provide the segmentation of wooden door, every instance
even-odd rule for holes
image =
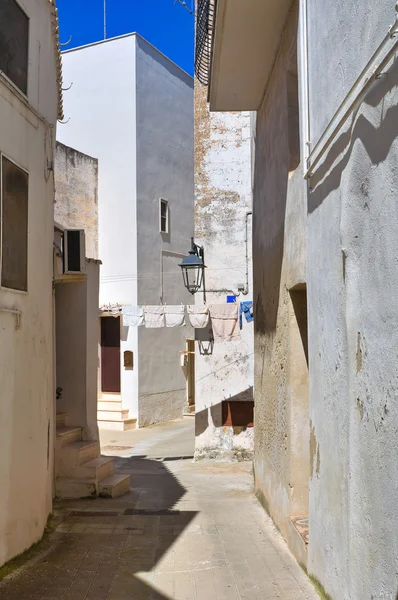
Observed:
[[[107,392],[120,393],[120,373],[121,369],[120,360],[120,317],[101,317],[101,376],[102,392]]]

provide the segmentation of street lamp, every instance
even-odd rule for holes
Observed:
[[[204,269],[206,268],[204,262],[204,248],[195,244],[193,238],[191,238],[191,250],[189,251],[189,255],[184,258],[179,266],[181,267],[185,287],[192,295],[199,291],[204,281]]]

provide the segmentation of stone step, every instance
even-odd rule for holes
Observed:
[[[98,420],[98,427],[101,429],[107,429],[111,430],[124,431],[134,429],[137,427],[137,419],[116,419],[112,420]]]
[[[121,400],[119,401],[112,401],[98,400],[98,411],[105,411],[122,410],[122,404]]]
[[[121,402],[121,396],[120,394],[104,393],[103,393],[98,397],[98,401],[118,402]]]
[[[67,414],[65,413],[57,413],[56,416],[56,426],[59,427],[65,427],[66,425]]]
[[[100,456],[84,463],[76,468],[73,474],[76,478],[81,478],[91,480],[95,479],[97,483],[103,480],[108,478],[114,474],[114,458],[104,457]]]
[[[83,479],[72,477],[56,477],[56,496],[67,499],[77,498],[96,497],[98,494],[98,485],[95,480]]]
[[[124,420],[128,419],[128,415],[129,411],[128,409],[123,409],[121,410],[98,410],[97,415],[98,420],[104,421],[111,420],[111,421],[118,420]]]
[[[99,483],[99,495],[103,497],[114,498],[121,496],[130,492],[130,475],[126,475],[119,473],[115,473],[115,474],[107,478]]]
[[[61,447],[71,444],[77,441],[82,441],[82,433],[83,429],[81,427],[63,426],[61,427],[57,427],[56,430],[57,444]]]
[[[85,463],[94,459],[100,456],[100,446],[98,441],[78,441],[59,448],[56,453],[56,476],[73,476],[75,472],[75,469],[81,466]]]

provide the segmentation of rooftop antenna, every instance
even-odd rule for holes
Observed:
[[[188,5],[186,1],[187,0],[174,0],[174,4],[178,3],[182,5],[185,10],[186,10],[192,15],[194,15],[195,14],[193,8],[191,9]]]
[[[106,0],[104,0],[104,39],[105,41],[107,37],[106,24]]]

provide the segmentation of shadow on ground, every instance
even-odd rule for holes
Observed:
[[[57,501],[55,505],[55,530],[24,567],[0,582],[0,596],[2,600],[135,600],[165,600],[171,598],[158,592],[152,584],[153,572],[160,560],[164,561],[163,573],[167,576],[167,552],[197,513],[193,511],[182,511],[174,508],[187,492],[163,462],[141,457],[117,458],[116,470],[131,474],[131,487],[130,494],[117,499],[87,499],[64,501]]]

